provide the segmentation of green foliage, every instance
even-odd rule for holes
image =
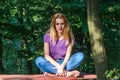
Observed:
[[[105,74],[107,79],[110,80],[119,80],[120,78],[120,69],[114,69],[116,68],[112,69],[107,71],[106,72]]]
[[[120,23],[119,18],[118,18],[120,14],[119,9],[120,11],[120,5],[119,7],[120,1],[111,2],[113,1],[109,2],[105,2],[105,5],[101,5],[101,10],[100,8],[101,14],[101,20],[103,27],[102,26],[103,30],[104,38],[106,49],[107,56],[109,65],[108,65],[111,69],[114,68],[118,68],[118,70],[120,65],[119,62],[120,60],[118,56],[120,55],[120,45],[119,47],[120,43]]]
[[[119,18],[118,18],[120,14],[119,9],[120,11],[120,5],[119,7],[120,1],[108,1],[110,2],[105,2],[104,5],[101,5],[100,13],[101,15],[101,21],[103,26],[102,29],[103,27],[104,40],[106,48],[106,52],[108,61],[108,66],[110,70],[106,71],[106,78],[109,80],[118,80],[118,78],[120,77],[119,73],[120,75],[120,65],[119,61],[120,63],[120,58],[117,56],[120,56],[120,45],[119,47],[120,43],[120,23]]]

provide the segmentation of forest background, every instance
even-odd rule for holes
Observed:
[[[85,53],[85,58],[83,62],[79,68],[77,69],[83,72],[88,73],[95,74],[95,67],[92,50],[91,51],[91,46],[88,27],[87,18],[87,1],[85,0],[1,0],[0,3],[0,40],[1,38],[0,45],[0,73],[3,74],[34,74],[41,73],[41,72],[36,66],[34,61],[37,56],[42,55],[43,57],[43,36],[49,27],[50,22],[51,20],[51,16],[55,13],[60,12],[64,14],[65,14],[69,21],[76,40],[73,52],[77,51],[81,51]],[[99,2],[99,8],[98,12],[101,24],[101,28],[103,36],[106,53],[108,70],[105,74],[108,79],[113,78],[118,78],[120,75],[120,23],[120,1],[118,0],[98,0]]]

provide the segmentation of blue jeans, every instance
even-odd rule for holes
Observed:
[[[43,73],[48,72],[49,73],[56,74],[57,72],[57,70],[53,67],[56,67],[44,58],[45,57],[40,56],[36,58],[35,61],[35,62],[37,66]],[[84,54],[82,52],[78,52],[74,54],[70,57],[70,58],[68,62],[65,67],[65,70],[69,71],[73,70],[79,66],[84,58]],[[62,64],[63,60],[55,60],[60,64]]]

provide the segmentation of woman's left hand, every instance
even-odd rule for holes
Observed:
[[[61,77],[65,77],[66,76],[66,72],[64,68],[60,65],[61,66],[55,67],[57,70],[57,71],[56,75]]]

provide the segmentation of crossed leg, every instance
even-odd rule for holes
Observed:
[[[80,74],[80,72],[76,70],[73,70],[78,67],[82,61],[84,57],[83,53],[79,52],[74,54],[73,54],[68,62],[66,66],[66,75],[64,76],[69,77],[69,76],[74,77],[78,77]],[[41,70],[44,74],[46,76],[58,76],[60,75],[55,75],[55,72],[56,74],[57,70],[52,68],[55,66],[52,64],[43,57],[41,56],[40,56],[34,61],[36,61],[36,65],[37,65],[40,70],[41,68]],[[61,65],[62,61],[61,59],[60,62],[58,60],[58,64],[59,62]],[[54,74],[50,74],[51,73],[52,73]]]

